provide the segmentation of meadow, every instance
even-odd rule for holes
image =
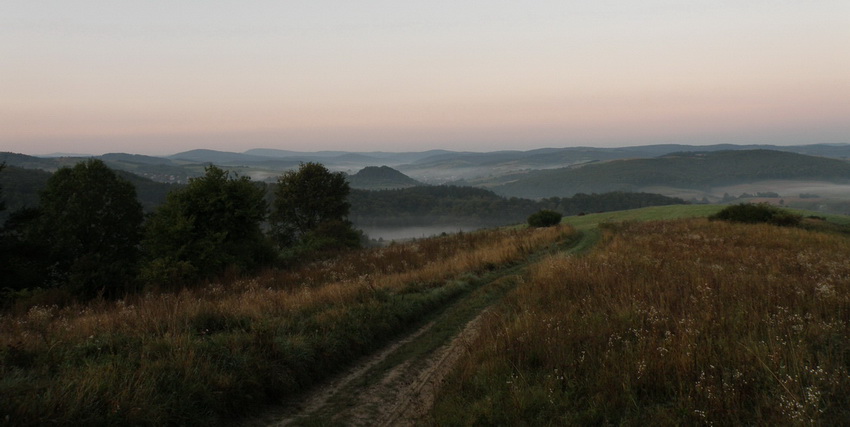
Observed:
[[[599,243],[584,256],[554,254],[531,267],[530,276],[504,299],[485,319],[481,334],[440,391],[429,422],[441,425],[837,425],[850,421],[850,300],[850,238],[819,220],[805,219],[803,228],[735,224],[698,218],[658,220],[667,217],[704,216],[718,207],[679,207],[680,213],[662,208],[568,219],[587,233],[598,223],[601,229]]]
[[[226,424],[274,403],[296,395],[402,333],[416,327],[476,286],[476,278],[494,270],[521,263],[529,256],[569,237],[574,232],[568,227],[538,229],[504,229],[451,235],[344,254],[337,258],[287,270],[270,270],[251,278],[231,277],[173,293],[149,293],[115,301],[102,300],[82,305],[20,307],[0,315],[0,420],[11,425],[75,424],[188,425]]]

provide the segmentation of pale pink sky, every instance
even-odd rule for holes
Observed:
[[[434,0],[429,2],[297,0],[286,1],[150,0],[142,2],[6,0],[0,4],[0,150],[31,154],[124,152],[165,155],[200,147],[238,152],[259,147],[295,150],[406,151],[437,148],[478,151],[584,145],[621,146],[659,143],[711,144],[720,143],[800,144],[850,142],[850,2],[845,0],[769,1],[596,0],[592,2]]]

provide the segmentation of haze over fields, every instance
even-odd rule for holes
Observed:
[[[199,148],[241,152],[256,147],[306,151],[420,151],[437,148],[465,151],[524,150],[552,146],[625,146],[672,143],[699,145],[719,143],[781,145],[849,142],[850,126],[850,2],[839,0],[792,2],[688,1],[505,2],[453,1],[412,2],[312,0],[223,2],[153,1],[138,2],[6,0],[0,8],[0,150],[31,154],[124,152],[163,155]]]

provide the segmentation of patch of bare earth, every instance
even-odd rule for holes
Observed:
[[[414,425],[424,420],[432,407],[438,390],[444,378],[462,355],[469,350],[474,337],[478,334],[482,316],[481,314],[469,322],[460,333],[447,344],[441,347],[426,359],[405,362],[389,371],[381,382],[364,391],[358,398],[358,405],[338,415],[334,420],[348,422],[354,425]]]
[[[433,324],[429,323],[410,335],[394,343],[327,383],[319,386],[302,399],[288,404],[278,410],[251,421],[248,425],[298,425],[307,417],[315,417],[336,424],[357,426],[362,425],[407,426],[424,422],[434,402],[437,391],[443,379],[462,355],[467,351],[474,337],[478,334],[483,312],[465,325],[463,330],[448,343],[444,345],[425,358],[408,360],[381,373],[382,378],[366,378],[371,368],[379,364],[401,347],[429,331]],[[358,387],[359,383],[370,384]]]

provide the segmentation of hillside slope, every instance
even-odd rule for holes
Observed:
[[[348,180],[351,188],[359,189],[376,190],[406,188],[423,185],[422,183],[394,169],[387,166],[369,166],[352,175],[348,176]]]
[[[848,324],[843,319],[850,307],[847,282],[850,272],[845,257],[850,245],[845,235],[824,231],[766,225],[748,225],[693,219],[673,221],[602,223],[603,242],[584,256],[552,256],[534,267],[526,279],[485,316],[478,336],[441,386],[428,423],[438,425],[847,425],[850,390]]]
[[[704,189],[716,186],[775,179],[816,180],[845,183],[850,181],[850,163],[845,161],[772,150],[738,150],[732,151],[675,153],[656,158],[644,159],[618,160],[575,167],[531,172],[513,177],[513,181],[492,188],[498,193],[507,196],[541,197],[566,196],[581,192],[635,191],[644,187],[661,185],[682,188]]]

